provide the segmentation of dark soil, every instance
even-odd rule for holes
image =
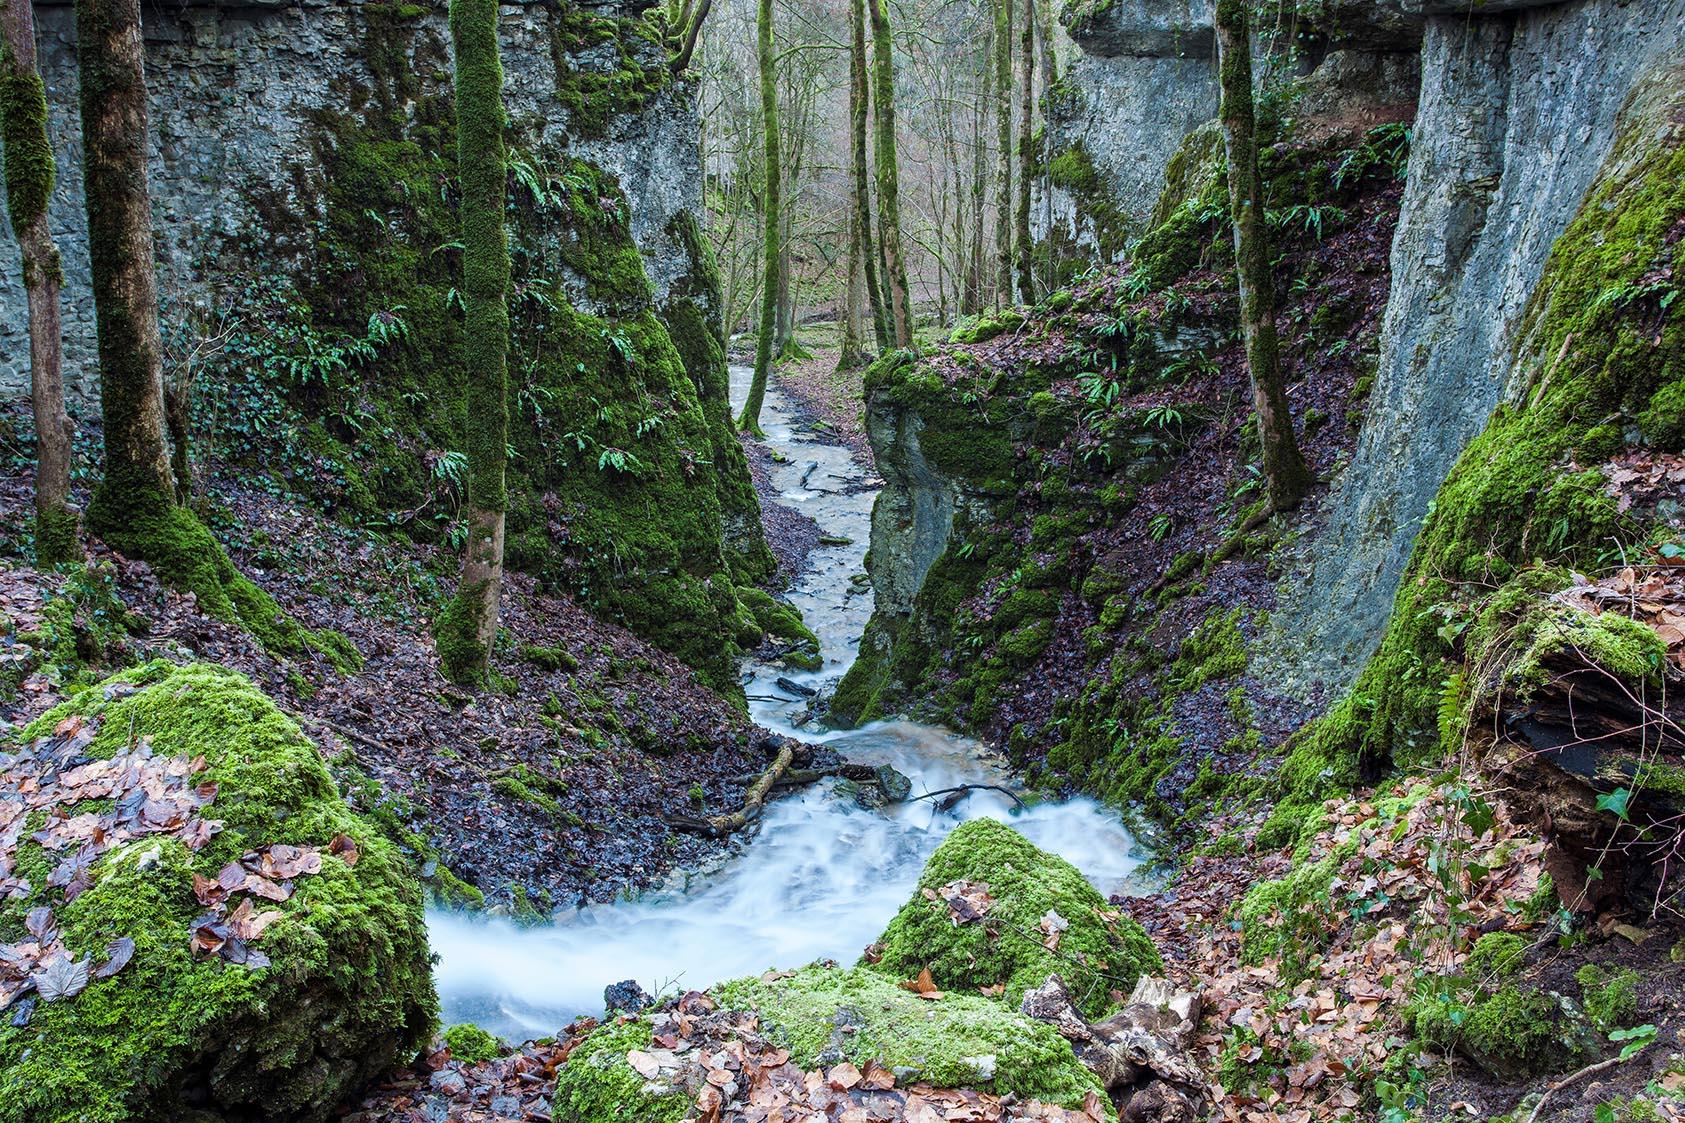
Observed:
[[[428,623],[454,581],[455,560],[444,550],[362,532],[228,478],[217,478],[207,496],[215,524],[237,565],[310,628],[332,627],[348,635],[367,661],[360,674],[342,676],[320,655],[275,659],[241,630],[198,612],[194,599],[163,586],[148,568],[93,543],[93,558],[114,567],[118,596],[144,623],[144,633],[95,659],[102,671],[149,657],[215,661],[243,672],[297,719],[335,765],[350,798],[418,852],[427,876],[440,879],[440,864],[501,907],[523,898],[540,909],[610,899],[626,888],[650,885],[675,866],[697,862],[722,845],[669,827],[665,813],[695,809],[690,792],[700,790],[707,809],[733,809],[764,765],[774,740],[676,660],[616,626],[598,620],[567,597],[539,593],[530,578],[511,573],[504,590],[503,621],[511,641],[496,652],[493,667],[510,684],[507,692],[464,693],[438,674]],[[0,605],[21,632],[64,579],[36,571],[15,555],[0,560]],[[30,515],[32,478],[25,472],[0,481],[0,541],[17,543]],[[0,716],[15,726],[60,699],[63,688],[36,675]],[[542,799],[526,798],[506,780],[519,765]]]

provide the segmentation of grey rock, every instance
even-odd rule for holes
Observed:
[[[886,764],[877,767],[874,771],[878,787],[886,800],[897,803],[905,801],[910,795],[912,785],[910,779],[890,765]]]
[[[610,1012],[636,1013],[651,1004],[653,1000],[635,980],[628,979],[605,987],[603,997],[605,1009]]]
[[[212,307],[218,285],[230,281],[226,241],[259,225],[253,199],[269,197],[302,212],[295,171],[308,183],[314,169],[312,113],[350,109],[349,96],[364,96],[376,83],[363,59],[366,25],[359,0],[252,0],[233,7],[207,0],[184,3],[146,6],[143,14],[151,130],[150,178],[166,326]],[[564,148],[619,177],[657,305],[664,302],[692,262],[666,228],[679,212],[701,213],[701,179],[694,86],[673,83],[637,113],[615,121],[604,138],[576,137],[556,98],[550,12],[532,5],[502,11],[500,36],[508,113],[536,147]],[[96,344],[83,196],[74,13],[69,3],[38,4],[37,25],[59,178],[48,214],[64,259],[64,374],[73,409],[86,413],[97,400]],[[0,394],[26,393],[29,380],[27,322],[16,241],[0,237]],[[445,7],[419,16],[413,70],[427,96],[447,91],[451,80]],[[665,66],[661,46],[645,43],[645,66]],[[583,51],[572,63],[585,69],[594,63]]]
[[[1553,243],[1566,227],[1610,149],[1616,116],[1641,76],[1685,55],[1685,0],[1583,0],[1546,6],[1497,4],[1430,18],[1424,37],[1421,98],[1400,221],[1392,250],[1392,286],[1383,327],[1379,370],[1357,451],[1326,506],[1326,530],[1305,539],[1281,586],[1281,603],[1262,644],[1265,673],[1301,696],[1349,686],[1381,638],[1404,567],[1431,500],[1464,448],[1483,428],[1504,394],[1512,339]]]

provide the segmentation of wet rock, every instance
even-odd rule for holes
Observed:
[[[605,987],[603,996],[605,1007],[609,1012],[635,1013],[652,1003],[652,999],[635,980],[628,979]]]
[[[911,794],[911,780],[891,765],[885,764],[877,767],[874,771],[877,784],[885,799],[891,802],[904,802]]]

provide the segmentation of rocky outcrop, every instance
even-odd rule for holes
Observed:
[[[1380,365],[1360,446],[1328,508],[1328,529],[1306,541],[1299,569],[1283,586],[1283,600],[1270,647],[1285,684],[1304,692],[1348,686],[1381,638],[1401,574],[1430,503],[1461,452],[1484,427],[1504,392],[1512,339],[1553,244],[1573,217],[1612,145],[1617,115],[1635,84],[1685,52],[1685,4],[1677,0],[1578,0],[1572,3],[1467,5],[1413,0],[1408,9],[1429,14],[1422,53],[1422,93],[1393,265]]]
[[[169,374],[192,354],[196,381],[193,429],[201,451],[309,495],[312,501],[426,540],[450,537],[461,481],[459,245],[451,59],[445,9],[381,0],[288,1],[245,9],[195,3],[147,10],[146,37],[153,149],[151,169]],[[702,204],[694,86],[671,73],[661,22],[633,5],[511,7],[500,20],[511,157],[510,562],[685,659],[720,689],[735,689],[726,636],[748,644],[760,634],[733,592],[771,574],[755,493],[730,420],[715,264],[700,230]],[[73,397],[90,414],[98,391],[81,182],[73,11],[48,5],[39,19],[60,176],[51,214],[65,256],[66,373]],[[13,242],[0,241],[0,356],[0,394],[28,387],[26,322]]]
[[[1066,4],[1060,18],[1077,52],[1056,86],[1048,174],[1050,193],[1033,210],[1037,236],[1090,259],[1120,260],[1130,240],[1144,231],[1175,155],[1188,135],[1216,115],[1218,98],[1211,0],[1083,0]],[[1417,82],[1416,57],[1425,18],[1405,0],[1338,0],[1260,27],[1260,60],[1266,76],[1301,77],[1290,112],[1299,117],[1326,121],[1345,131],[1409,116]]]
[[[309,171],[321,113],[353,111],[366,100],[395,102],[386,108],[413,115],[450,81],[444,9],[368,0],[289,0],[239,7],[191,2],[145,8],[144,17],[153,147],[150,174],[167,320],[181,322],[190,309],[214,307],[218,257],[226,244],[263,220],[256,202],[270,195],[300,204],[299,174]],[[676,215],[701,212],[701,187],[694,106],[685,84],[663,85],[638,111],[601,123],[559,101],[558,81],[574,70],[614,76],[622,65],[619,51],[599,45],[581,49],[570,42],[560,13],[538,6],[505,10],[500,28],[509,114],[536,147],[554,143],[612,173],[625,193],[656,301],[660,302],[693,265],[688,248],[668,230]],[[69,3],[37,3],[37,21],[58,173],[50,219],[64,258],[66,379],[71,396],[87,403],[98,397],[82,180],[74,13]],[[15,240],[0,238],[0,395],[27,392],[27,322]],[[398,59],[381,48],[396,48],[416,32],[427,40],[427,49],[413,59],[414,75],[392,74]]]
[[[344,803],[315,746],[249,680],[219,667],[152,664],[116,676],[37,720],[0,755],[0,931],[15,942],[0,946],[0,1122],[21,1123],[186,1119],[321,1123],[370,1079],[411,1058],[431,1037],[437,1013],[420,887],[394,846]]]

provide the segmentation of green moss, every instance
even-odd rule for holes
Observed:
[[[447,1028],[443,1034],[443,1040],[455,1059],[471,1064],[475,1064],[501,1056],[504,1050],[497,1038],[479,1026],[469,1023],[461,1023]]]
[[[517,653],[522,660],[544,670],[572,672],[578,669],[580,664],[577,658],[564,647],[524,644],[519,647]]]
[[[791,1050],[791,1061],[810,1069],[819,1065],[818,1057],[835,1042],[844,1057],[859,1065],[873,1059],[886,1067],[915,1069],[921,1079],[940,1087],[971,1087],[1079,1108],[1090,1091],[1101,1091],[1092,1073],[1075,1058],[1069,1045],[1048,1025],[1032,1021],[997,1002],[975,995],[948,993],[939,1001],[922,1000],[883,975],[869,970],[811,966],[793,975],[764,982],[754,977],[721,984],[712,993],[724,1008],[757,1012],[762,1026]],[[980,1079],[992,1057],[993,1081]]]
[[[1463,454],[1438,493],[1398,590],[1387,635],[1350,694],[1289,759],[1290,788],[1303,797],[1391,761],[1406,760],[1438,748],[1437,710],[1446,676],[1462,654],[1458,622],[1482,615],[1492,589],[1504,589],[1539,557],[1558,565],[1599,565],[1612,543],[1635,542],[1645,534],[1605,491],[1596,465],[1621,449],[1621,430],[1607,420],[1628,417],[1664,437],[1685,375],[1685,303],[1666,297],[1679,288],[1682,245],[1674,233],[1685,210],[1685,151],[1655,125],[1671,111],[1663,83],[1641,87],[1623,113],[1613,151],[1573,222],[1555,245],[1520,327],[1511,383],[1518,389]],[[1613,624],[1597,627],[1604,654],[1627,666],[1639,649]]]
[[[785,640],[795,644],[796,648],[788,657],[799,663],[805,664],[804,669],[817,670],[822,663],[819,639],[803,622],[798,611],[791,606],[776,600],[764,591],[754,588],[740,588],[737,592],[738,601],[753,619],[757,628],[767,636]]]
[[[14,233],[21,233],[38,217],[46,213],[56,178],[56,167],[48,129],[48,109],[44,82],[36,68],[22,69],[8,48],[0,48],[0,138],[3,142],[7,208]]]
[[[1581,988],[1581,1000],[1586,1016],[1599,1033],[1607,1035],[1610,1031],[1635,1024],[1639,1016],[1638,991],[1640,977],[1636,971],[1625,967],[1610,969],[1594,964],[1587,964],[1576,972],[1575,979]]]
[[[1505,932],[1493,932],[1482,935],[1476,942],[1467,960],[1467,972],[1480,979],[1501,979],[1510,977],[1517,973],[1523,965],[1526,945],[1524,940],[1517,934]]]
[[[1096,1017],[1111,1007],[1110,990],[1129,991],[1140,974],[1162,971],[1162,963],[1145,932],[1133,920],[1119,916],[1071,864],[1038,849],[1011,828],[983,818],[958,826],[927,863],[916,891],[881,937],[882,955],[874,969],[900,979],[913,979],[926,967],[943,990],[968,990],[1004,984],[1007,1000],[1015,1004],[1026,990],[1040,986],[1051,973],[1061,974],[1082,1011]],[[955,926],[945,902],[927,900],[922,890],[934,891],[958,879],[988,884],[996,902],[982,920]],[[1042,946],[1047,934],[1039,926],[1050,911],[1069,922],[1053,952]]]
[[[1342,902],[1336,899],[1332,885],[1343,862],[1356,845],[1350,844],[1314,862],[1299,863],[1281,879],[1259,883],[1248,890],[1237,911],[1242,933],[1242,959],[1253,966],[1269,960],[1279,961],[1282,981],[1293,984],[1310,975],[1314,957],[1328,946],[1342,915]]]
[[[553,1117],[577,1123],[677,1123],[686,1116],[692,1103],[689,1095],[670,1086],[645,1081],[625,1060],[629,1050],[648,1050],[653,1033],[647,1019],[600,1026],[576,1046],[556,1072],[555,1088],[551,1098]]]
[[[191,853],[174,837],[131,843],[101,857],[94,869],[94,885],[69,904],[52,900],[65,942],[74,954],[100,956],[116,935],[135,939],[134,960],[111,980],[97,981],[77,998],[38,1006],[27,1025],[0,1024],[0,1120],[4,1123],[118,1123],[129,1119],[171,1117],[191,1104],[237,1114],[282,1114],[303,1120],[324,1120],[344,1097],[424,1045],[432,1033],[436,1010],[419,889],[390,845],[345,806],[318,754],[296,725],[239,675],[208,665],[174,668],[156,662],[111,679],[141,686],[137,693],[107,701],[101,689],[86,690],[21,732],[23,743],[45,734],[72,712],[100,718],[100,730],[87,752],[100,758],[145,737],[158,755],[206,758],[202,779],[218,788],[209,810],[224,827],[202,851]],[[258,970],[191,955],[188,924],[204,910],[194,897],[192,874],[214,878],[221,866],[252,849],[277,842],[326,848],[341,833],[354,840],[361,857],[354,866],[325,855],[321,873],[301,878],[261,945],[275,965]],[[41,898],[0,902],[0,932],[15,938],[24,912]]]
[[[1406,1017],[1418,1041],[1441,1052],[1461,1050],[1490,1072],[1512,1080],[1560,1071],[1584,1054],[1586,1042],[1557,998],[1538,989],[1507,983],[1494,993],[1476,992],[1466,1003],[1443,994],[1413,1003]]]

